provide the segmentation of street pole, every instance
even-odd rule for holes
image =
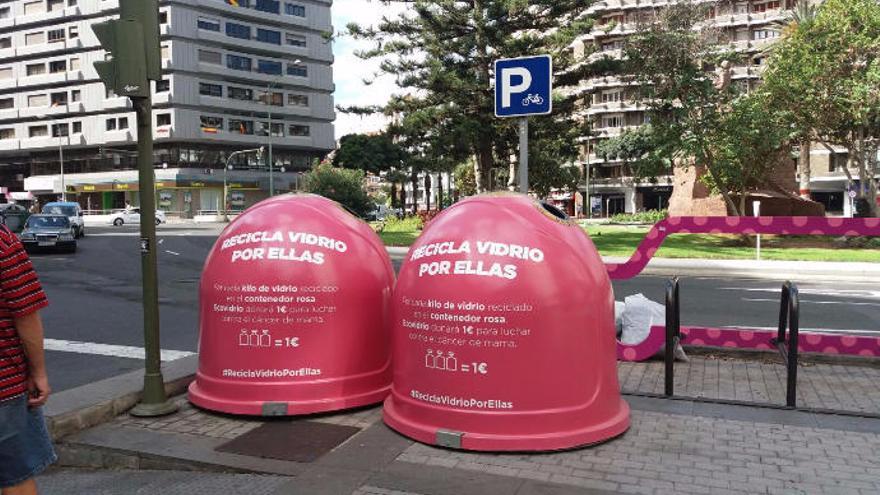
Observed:
[[[269,190],[269,194],[270,198],[275,196],[275,192],[274,186],[273,165],[273,158],[272,125],[272,117],[271,110],[268,110],[268,156]]]
[[[223,212],[223,222],[229,222],[227,203],[228,205],[228,182],[227,177],[228,171],[232,157],[238,153],[232,152],[227,158],[226,162],[224,166],[223,185],[223,196],[222,200]]]
[[[131,412],[132,416],[149,417],[162,416],[176,412],[178,408],[176,404],[167,400],[161,368],[158,293],[157,255],[155,212],[155,182],[153,161],[152,107],[150,95],[143,97],[131,97],[137,116],[139,187],[141,218],[140,226],[141,234],[140,244],[143,286],[143,310],[145,353],[145,370],[143,394],[139,403]]]
[[[519,120],[519,142],[520,147],[519,172],[519,184],[520,192],[527,195],[529,191],[528,159],[529,161],[528,138],[528,118],[524,117]]]
[[[63,142],[63,138],[60,131],[60,124],[56,124],[56,128],[59,135],[59,157],[60,169],[61,189],[62,191],[61,196],[62,202],[66,202],[66,187],[64,169]]]

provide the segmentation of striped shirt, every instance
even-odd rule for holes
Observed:
[[[0,401],[17,397],[27,392],[27,362],[23,347],[14,323],[14,319],[29,315],[46,306],[48,302],[29,258],[18,238],[4,225],[0,225]]]

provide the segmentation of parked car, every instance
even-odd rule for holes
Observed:
[[[119,226],[126,224],[140,224],[141,218],[140,208],[132,208],[117,212],[111,217],[110,222],[112,225]],[[165,212],[156,209],[156,226],[167,222]]]
[[[73,202],[50,202],[43,206],[42,213],[50,215],[62,215],[67,216],[71,224],[75,231],[77,239],[85,236],[83,213],[81,206],[77,203]]]
[[[402,212],[398,209],[391,208],[386,205],[382,204],[376,204],[374,209],[367,214],[366,221],[384,221],[389,218],[392,217],[400,218]]]
[[[0,204],[0,220],[5,225],[13,232],[20,232],[24,227],[26,221],[30,214],[27,209],[19,205],[10,203]]]
[[[29,216],[21,235],[21,241],[27,251],[39,248],[58,249],[73,253],[77,250],[76,229],[66,215],[55,215],[38,214]]]

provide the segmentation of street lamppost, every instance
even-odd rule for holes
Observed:
[[[274,175],[273,171],[274,167],[273,151],[272,116],[271,105],[272,107],[271,96],[271,90],[280,85],[280,78],[277,78],[268,84],[266,88],[265,99],[264,103],[267,107],[268,128],[267,132],[268,142],[268,154],[267,158],[268,164],[269,186],[269,196],[272,197],[275,195],[274,180]],[[302,62],[301,59],[295,59],[291,64],[298,65]],[[282,105],[284,96],[282,93]],[[282,135],[284,133],[282,124]]]
[[[58,146],[60,170],[61,190],[61,200],[66,202],[66,188],[64,168],[63,141],[64,136],[62,136],[61,129],[61,124],[56,122],[56,123],[51,124],[50,129],[58,135]],[[46,114],[36,116],[40,119],[45,119],[49,116]],[[58,107],[58,102],[51,104],[50,108]],[[69,127],[68,129],[68,137],[69,135]]]
[[[237,151],[232,153],[228,156],[224,167],[223,184],[223,222],[229,222],[227,205],[228,201],[228,171],[231,165],[230,164],[232,158],[238,155],[251,154],[257,154],[258,161],[262,156],[264,149],[262,146],[260,148]]]

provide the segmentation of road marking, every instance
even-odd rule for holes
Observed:
[[[814,295],[830,297],[848,297],[874,299],[880,299],[880,290],[875,290],[867,289],[863,290],[859,289],[842,289],[820,288],[799,287],[799,293],[802,295]],[[781,289],[777,287],[771,288],[752,288],[730,287],[723,287],[719,290],[750,292],[759,292],[780,293]]]
[[[75,353],[137,359],[145,359],[145,349],[140,347],[86,342],[54,339],[44,339],[44,348],[49,351],[70,352]],[[195,353],[186,351],[168,350],[163,349],[161,352],[161,360],[166,362],[173,361],[194,355]]]
[[[165,252],[172,255],[176,256],[180,256],[180,253],[174,252],[175,251],[166,250]]]
[[[825,305],[842,305],[865,306],[875,306],[880,307],[880,303],[860,302],[838,301],[829,301],[807,300],[799,300],[802,303]],[[779,304],[781,300],[777,299],[746,298],[742,298],[743,301],[752,302],[773,302]]]

